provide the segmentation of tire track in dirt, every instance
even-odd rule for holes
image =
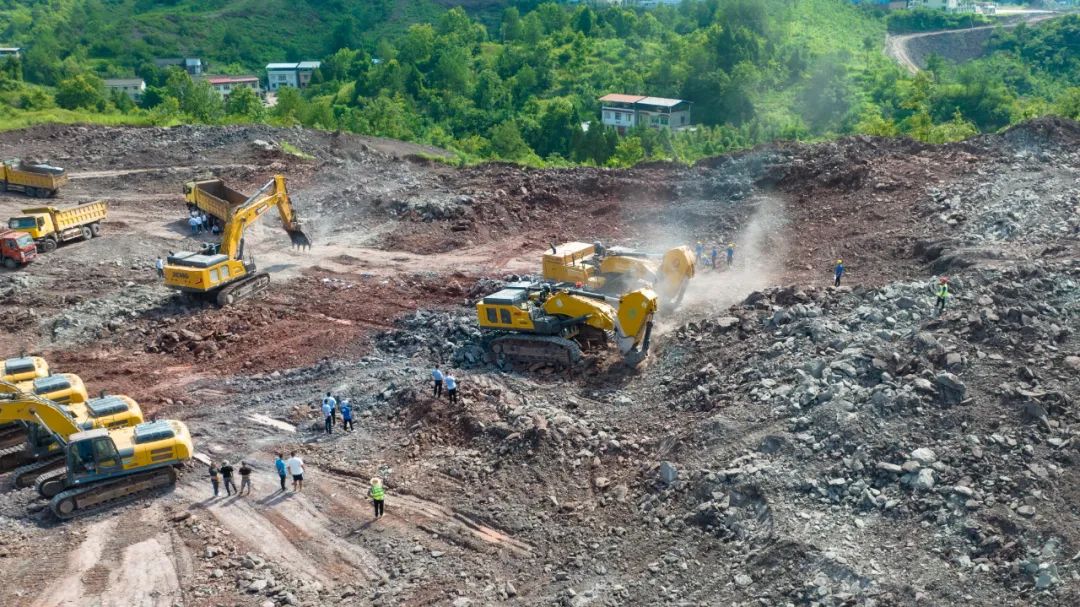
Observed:
[[[92,522],[79,546],[69,554],[61,576],[54,579],[32,603],[32,607],[73,607],[87,605],[98,607],[169,607],[182,603],[182,571],[190,568],[181,542],[174,541],[157,508],[145,508],[137,511],[137,520],[127,520],[120,526],[120,519],[112,517]]]
[[[361,547],[350,542],[334,531],[340,527],[314,506],[305,494],[275,492],[267,495],[264,488],[277,486],[276,475],[256,473],[252,479],[256,488],[253,497],[205,499],[206,484],[185,483],[178,490],[179,495],[209,513],[238,540],[294,574],[326,584],[345,583],[355,578],[357,571],[370,581],[383,580],[387,575],[377,558]]]

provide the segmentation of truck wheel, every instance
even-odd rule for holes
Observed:
[[[58,192],[58,190],[54,189],[49,191],[48,196],[48,197],[53,198],[55,198]]]
[[[57,243],[54,239],[48,238],[42,241],[41,245],[44,252],[49,253],[54,252],[57,248]]]
[[[36,197],[37,189],[33,187],[28,186],[24,188],[24,192],[27,196],[32,197]]]
[[[101,228],[100,223],[95,222],[95,223],[90,224],[90,228],[93,236],[95,237],[99,236]]]
[[[10,258],[4,258],[3,263],[4,267],[10,270],[16,269],[17,265],[14,259]]]
[[[38,188],[37,193],[37,197],[40,198],[45,198],[49,197],[50,193],[48,189],[42,188]]]
[[[8,190],[8,182],[5,180],[1,181],[0,182],[0,191],[7,192]]]
[[[86,226],[82,226],[81,231],[83,240],[89,240],[93,237],[93,233],[90,227]]]

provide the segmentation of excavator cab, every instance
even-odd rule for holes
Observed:
[[[103,476],[112,476],[122,470],[122,460],[114,442],[107,429],[96,429],[78,433],[69,437],[67,453],[69,480],[69,484],[77,484],[81,480],[85,481]]]

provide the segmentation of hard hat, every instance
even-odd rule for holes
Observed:
[[[377,477],[375,477],[370,480],[370,484],[373,486],[379,486],[382,484],[382,480]]]
[[[729,243],[728,247],[735,247],[735,243]]]
[[[837,263],[839,264],[842,263],[842,259],[837,259]]]

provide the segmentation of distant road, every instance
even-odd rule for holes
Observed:
[[[987,25],[971,28],[931,31],[887,36],[885,51],[887,55],[891,57],[912,74],[917,73],[921,69],[911,53],[910,42],[915,39],[920,38],[946,36],[961,36],[974,31],[991,30],[997,27],[1008,28],[1013,28],[1022,23],[1034,23],[1061,16],[1062,13],[1037,10],[1018,10],[1006,12],[999,12],[998,15],[1021,16],[1020,20],[1011,23]]]

